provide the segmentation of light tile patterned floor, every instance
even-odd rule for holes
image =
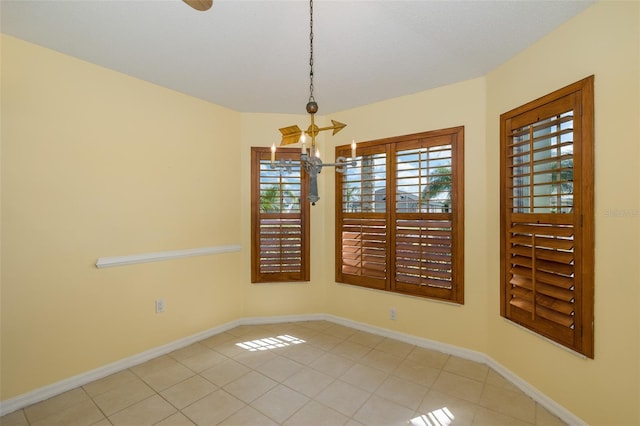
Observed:
[[[0,418],[1,426],[112,425],[144,426],[149,425],[175,426],[190,425],[282,425],[291,426],[350,425],[382,426],[403,425],[437,426],[450,425],[564,425],[561,421],[485,365],[462,359],[325,321],[304,322],[249,326],[240,326],[202,341]]]

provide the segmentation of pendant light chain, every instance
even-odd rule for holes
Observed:
[[[309,85],[310,93],[309,102],[315,102],[313,94],[314,89],[313,78],[314,75],[313,70],[313,35],[314,37],[313,30],[313,0],[310,0],[310,58],[309,62],[310,68],[310,87]]]
[[[309,100],[306,106],[306,110],[310,117],[311,123],[306,133],[296,125],[286,127],[279,129],[282,135],[282,140],[281,145],[285,145],[298,142],[301,142],[301,147],[300,162],[309,177],[308,199],[313,206],[319,200],[317,176],[319,175],[323,167],[336,167],[337,173],[345,173],[347,166],[356,167],[355,154],[356,153],[355,142],[352,145],[352,160],[348,162],[345,157],[337,157],[335,163],[323,163],[319,155],[319,151],[315,142],[316,135],[321,131],[332,130],[334,135],[347,125],[331,119],[332,126],[319,127],[315,124],[315,115],[318,111],[318,106],[314,99],[313,42],[314,35],[313,30],[313,0],[309,0],[310,20],[310,31],[309,35],[310,47],[310,53],[309,62],[310,70],[309,74],[310,80],[309,88],[310,94]],[[271,167],[283,170],[288,170],[289,165],[281,163],[277,166],[275,162],[275,154],[276,148],[274,143],[271,149]],[[311,153],[307,150],[305,141],[308,134],[311,138]]]

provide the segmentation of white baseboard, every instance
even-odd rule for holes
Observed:
[[[486,356],[482,353],[452,345],[395,331],[374,326],[326,314],[325,318],[329,321],[333,322],[363,331],[368,332],[401,341],[410,344],[444,353],[466,359],[486,364]]]
[[[221,325],[208,330],[149,350],[81,374],[77,375],[18,396],[0,402],[0,417],[17,410],[50,398],[118,372],[171,352],[212,336],[223,332],[240,325],[241,321],[236,320]]]
[[[63,380],[25,394],[0,402],[0,416],[4,415],[118,372],[189,345],[196,342],[226,331],[239,325],[252,325],[319,320],[325,320],[356,329],[390,338],[421,347],[441,352],[488,365],[530,397],[566,423],[579,426],[588,424],[487,355],[479,352],[367,324],[328,314],[308,314],[301,315],[258,317],[248,317],[226,323],[203,332],[192,335],[104,366]]]
[[[485,363],[535,401],[569,425],[576,426],[588,426],[587,422],[581,419],[568,410],[521,378],[493,359],[485,355],[486,359]]]
[[[490,367],[535,401],[566,423],[573,426],[587,426],[587,423],[537,389],[486,354],[468,349],[428,339],[402,333],[343,318],[330,315],[325,315],[326,320],[371,333],[381,335],[421,347],[441,352],[469,360],[482,363]]]

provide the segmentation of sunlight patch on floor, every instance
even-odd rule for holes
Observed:
[[[428,413],[414,418],[409,421],[409,424],[415,426],[447,426],[452,424],[455,417],[447,407],[439,408]]]
[[[249,351],[261,351],[268,350],[305,343],[305,341],[296,337],[288,335],[280,335],[276,337],[270,337],[248,341],[235,344],[238,346]]]

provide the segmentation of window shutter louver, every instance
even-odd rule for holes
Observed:
[[[404,292],[419,292],[422,285],[435,289],[452,290],[452,226],[450,220],[425,220],[415,219],[413,220],[396,220],[395,283],[397,289]]]
[[[301,217],[271,217],[265,214],[260,220],[260,273],[299,273],[302,269],[302,222]]]
[[[344,273],[365,277],[385,279],[386,273],[386,225],[385,220],[360,218],[345,218],[343,221],[343,264],[342,268]]]
[[[511,315],[528,322],[538,321],[550,334],[558,336],[566,344],[572,344],[572,335],[575,329],[575,307],[574,232],[572,225],[550,220],[543,224],[537,220],[533,223],[517,222],[513,216],[511,220],[509,255],[510,261],[510,297],[508,310]]]
[[[299,164],[299,150],[291,149],[279,149],[278,160],[290,161],[288,170],[281,170],[271,167],[269,148],[252,148],[252,189],[252,282],[308,281],[309,277],[308,220],[308,207],[306,191],[306,175]]]
[[[502,162],[503,184],[501,193],[503,209],[502,220],[502,315],[540,334],[577,351],[592,357],[592,314],[593,297],[592,264],[593,238],[585,233],[583,222],[585,216],[592,221],[593,204],[588,176],[592,176],[592,142],[589,127],[580,113],[584,108],[581,94],[569,87],[539,100],[529,109],[524,107],[502,115]],[[585,331],[591,335],[585,340]]]

